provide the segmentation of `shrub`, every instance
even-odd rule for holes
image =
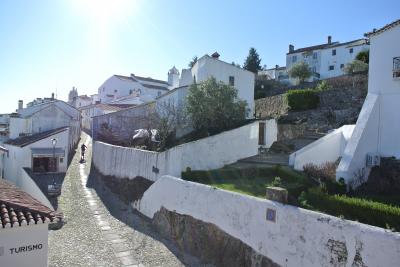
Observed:
[[[285,94],[287,101],[288,105],[290,109],[295,111],[300,110],[314,109],[318,107],[319,101],[319,97],[316,89],[304,89],[302,90],[290,90]]]
[[[330,85],[324,80],[320,82],[319,82],[315,88],[315,90],[319,91],[323,91],[328,90],[330,89]]]
[[[354,198],[343,195],[329,195],[316,188],[310,188],[307,192],[303,192],[299,197],[299,201],[303,207],[315,209],[336,216],[343,216],[347,219],[354,220],[364,223],[381,227],[385,227],[389,226],[397,231],[400,230],[400,208],[398,207],[359,198]]]

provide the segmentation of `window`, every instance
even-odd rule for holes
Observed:
[[[115,88],[114,93],[117,93],[118,90],[117,91]]]
[[[157,95],[160,96],[161,95],[161,91],[158,91]]]
[[[344,68],[344,64],[341,64],[340,67],[342,70]]]
[[[131,88],[129,91],[129,94],[132,94],[133,92],[133,90]]]
[[[313,59],[317,59],[318,55],[315,51],[313,54]]]
[[[395,79],[399,79],[400,81],[400,57],[394,57],[393,60],[393,78]]]
[[[334,65],[330,65],[329,67],[329,71],[334,70]]]
[[[297,60],[297,56],[296,55],[292,57],[292,61],[294,64]]]
[[[332,51],[332,55],[335,56],[336,54],[336,49],[333,49]]]
[[[33,160],[33,172],[56,172],[58,168],[57,167],[57,158],[47,157],[34,157]]]
[[[229,84],[230,86],[234,86],[234,76],[229,76]]]
[[[349,52],[351,54],[354,52],[352,47],[351,49],[350,47]]]
[[[311,69],[312,73],[316,73],[316,67],[312,67]]]

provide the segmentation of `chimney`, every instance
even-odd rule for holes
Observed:
[[[279,65],[275,65],[275,69],[278,69],[279,67]]]
[[[294,46],[290,44],[289,47],[289,53],[293,52],[294,50]]]
[[[19,100],[18,103],[18,110],[22,110],[23,108],[23,100]]]
[[[328,36],[327,41],[328,39],[328,44],[331,44],[332,42],[332,36]]]
[[[52,93],[51,98],[53,101],[54,99],[54,93]]]
[[[219,59],[220,55],[218,52],[214,52],[211,56],[213,57],[211,58],[218,59]]]

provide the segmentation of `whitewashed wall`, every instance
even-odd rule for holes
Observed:
[[[365,266],[397,266],[400,261],[400,234],[392,233],[380,228],[341,219],[327,215],[271,201],[213,188],[205,185],[189,182],[169,176],[164,176],[154,183],[144,194],[140,201],[133,204],[140,212],[150,218],[163,207],[180,214],[189,215],[199,220],[214,224],[227,233],[239,239],[263,255],[283,266],[357,266],[352,264],[358,252]],[[335,246],[335,241],[344,243],[347,251],[347,259],[345,263],[336,265],[331,261],[331,257],[335,258],[334,249],[341,249]],[[276,222],[266,221],[266,215],[267,208],[276,210]]]
[[[48,266],[48,223],[41,223],[41,224],[18,227],[0,229],[0,246],[2,249],[3,253],[0,257],[0,266],[8,267],[9,266],[15,267],[38,266]],[[13,249],[13,254],[10,249],[28,246],[31,245],[37,245],[37,249],[26,252],[15,253]]]
[[[188,167],[194,170],[206,170],[220,168],[227,164],[233,163],[240,159],[256,155],[258,152],[258,130],[259,122],[257,121],[233,130],[227,131],[207,138],[177,146],[164,152],[159,153],[130,148],[116,146],[96,141],[94,144],[93,155],[93,161],[96,167],[102,174],[115,176],[121,178],[127,177],[132,178],[140,176],[153,180],[157,179],[163,175],[167,174],[181,177],[181,173]],[[153,172],[153,167],[159,169],[159,173]],[[277,138],[271,134],[269,138]],[[266,144],[273,143],[267,140]],[[267,125],[275,125],[268,122]]]
[[[295,152],[290,155],[289,160],[289,165],[294,167],[294,169],[299,170],[303,170],[303,167],[307,164],[312,164],[319,165],[328,162],[333,162],[342,156],[347,143],[351,136],[355,126],[353,125],[345,125],[335,130],[327,135],[323,137]]]
[[[37,185],[32,179],[26,172],[23,168],[21,171],[21,175],[22,176],[18,177],[16,185],[36,199],[46,206],[52,210],[54,210],[54,208],[51,204],[48,199]]]

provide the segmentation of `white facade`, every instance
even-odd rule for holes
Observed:
[[[273,80],[284,83],[289,83],[289,76],[286,67],[279,67],[277,64],[275,68],[274,68],[263,70],[258,72],[258,75],[261,76],[266,76],[268,80]]]
[[[198,59],[198,60],[191,69],[186,69],[182,70],[179,86],[187,86],[192,84],[195,82],[199,83],[213,77],[217,80],[234,87],[238,90],[238,97],[243,100],[247,101],[249,109],[248,117],[253,117],[254,109],[254,91],[255,75],[251,72],[226,62],[222,61],[217,58],[206,55]]]
[[[40,223],[32,225],[20,226],[0,229],[0,266],[9,267],[43,266],[44,267],[48,265],[48,223]],[[23,246],[24,250],[20,249]]]
[[[341,161],[338,167],[336,176],[345,178],[347,181],[351,180],[356,172],[363,169],[367,175],[370,169],[366,166],[366,158],[368,154],[386,157],[393,156],[400,159],[400,144],[399,140],[400,132],[400,113],[398,112],[400,100],[400,80],[394,76],[394,59],[400,57],[400,20],[399,20],[369,35],[371,47],[370,52],[368,91],[367,97],[365,101],[352,136],[345,150]]]
[[[289,46],[289,51],[286,56],[286,66],[288,71],[294,65],[303,62],[307,63],[313,74],[308,80],[311,81],[330,78],[340,76],[345,74],[344,67],[355,59],[356,55],[360,52],[369,49],[369,45],[367,39],[361,39],[343,43],[335,42],[331,42],[331,37],[328,37],[328,42],[325,44],[302,48],[294,50],[292,45]],[[296,80],[292,78],[289,79],[292,84],[296,84]]]
[[[150,186],[139,201],[132,204],[132,206],[149,218],[154,218],[155,213],[163,207],[168,210],[183,215],[187,215],[203,222],[212,224],[251,247],[257,252],[267,257],[280,266],[294,267],[303,266],[311,267],[330,266],[397,266],[400,261],[400,235],[384,229],[346,220],[331,216],[272,201],[218,189],[214,187],[186,181],[168,176],[163,176]],[[275,220],[266,220],[268,210],[275,211]]]
[[[14,139],[22,135],[30,135],[63,127],[70,127],[69,149],[72,149],[78,142],[80,135],[80,113],[77,109],[62,101],[57,100],[50,102],[36,105],[19,110],[17,115],[10,116],[10,131],[9,138]]]
[[[133,75],[129,76],[113,75],[108,79],[99,87],[98,91],[98,95],[101,103],[108,103],[118,99],[124,97],[128,96],[132,94],[137,94],[141,99],[145,100],[149,99],[150,101],[163,94],[168,92],[168,83],[164,81],[147,78],[137,76]],[[142,102],[148,102],[147,100]]]
[[[24,176],[23,173],[24,172],[23,168],[27,168],[34,169],[33,163],[35,157],[44,157],[53,158],[53,150],[52,139],[54,138],[58,141],[55,148],[57,164],[57,172],[67,172],[67,167],[69,151],[69,129],[65,128],[63,131],[53,135],[48,136],[42,139],[24,146],[14,145],[5,143],[4,146],[8,151],[4,161],[5,179],[15,184],[20,184],[19,179]]]

